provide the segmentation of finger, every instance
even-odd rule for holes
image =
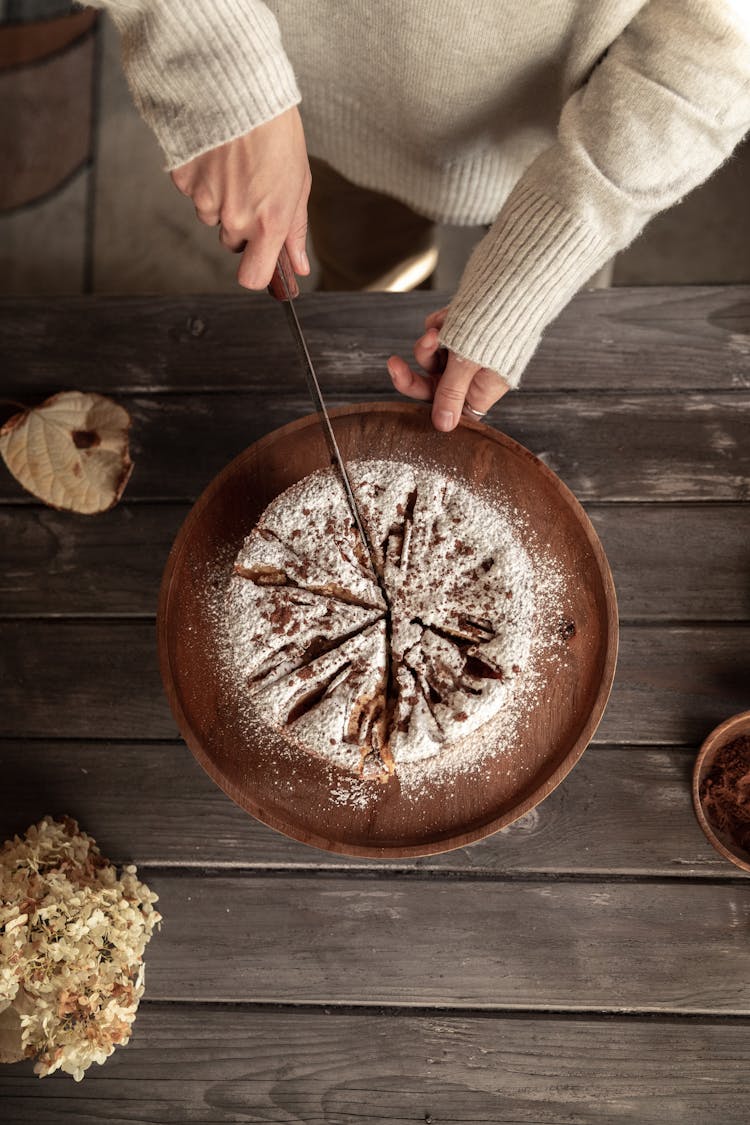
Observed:
[[[275,222],[255,222],[252,227],[246,234],[248,244],[244,251],[237,274],[238,281],[244,287],[255,290],[262,290],[268,286],[273,276],[281,249],[285,242],[285,236],[289,229],[289,222],[282,224]]]
[[[445,432],[453,430],[458,423],[467,393],[476,373],[480,369],[478,365],[450,353],[445,371],[437,383],[432,410],[432,421],[436,429]]]
[[[428,375],[424,375],[414,371],[401,357],[393,355],[387,360],[387,368],[396,390],[400,393],[413,398],[424,401],[431,401],[433,397],[435,388],[435,379]]]
[[[247,245],[247,240],[241,232],[230,229],[222,224],[219,234],[220,243],[228,250],[233,253],[240,253],[244,251]]]
[[[309,259],[306,250],[306,242],[308,225],[307,210],[307,204],[309,196],[309,182],[303,191],[297,206],[285,244],[288,253],[295,273],[305,276],[309,275],[310,271]]]
[[[181,194],[189,197],[192,193],[192,161],[177,168],[170,173],[170,177],[174,185]]]
[[[426,330],[433,328],[438,329],[442,328],[444,322],[449,308],[449,306],[446,306],[441,309],[430,313],[425,319],[424,325]]]
[[[212,210],[201,210],[196,206],[195,211],[198,221],[208,226],[216,226],[220,224],[220,219],[218,211]]]
[[[475,410],[483,414],[489,411],[495,403],[509,391],[510,387],[500,375],[486,368],[480,368],[476,373],[467,392],[465,402]]]
[[[423,336],[414,344],[414,355],[418,364],[431,374],[439,374],[444,370],[446,362],[446,350],[440,346],[438,330],[434,328],[427,330]]]

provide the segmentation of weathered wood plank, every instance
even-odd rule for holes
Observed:
[[[750,497],[750,390],[710,394],[658,395],[631,394],[509,395],[497,407],[495,424],[543,458],[582,500],[737,501]],[[133,415],[132,446],[135,470],[126,492],[127,499],[161,499],[182,500],[195,498],[225,464],[260,436],[291,420],[310,413],[310,400],[298,391],[291,395],[245,394],[119,396]],[[5,470],[0,476],[0,499],[29,503],[30,497]],[[386,375],[382,377],[367,397],[395,398]],[[330,395],[330,406],[353,400],[348,390]]]
[[[627,625],[621,630],[619,659],[612,696],[596,736],[598,742],[646,744],[656,742],[698,745],[715,725],[734,713],[747,709],[750,678],[750,630],[743,626],[636,627]]]
[[[0,737],[41,737],[153,739],[172,738],[178,735],[162,691],[157,665],[155,630],[150,621],[96,620],[11,620],[0,624],[0,655],[4,670],[0,683]],[[596,737],[596,741],[615,744],[698,744],[719,721],[747,707],[747,686],[750,681],[750,625],[716,626],[625,626],[621,633],[620,658],[613,693]]]
[[[92,518],[39,506],[0,506],[0,540],[3,544],[3,569],[0,579],[0,615],[62,616],[76,614],[155,615],[161,575],[172,543],[189,509],[188,505],[120,503],[116,508]]]
[[[172,542],[188,510],[187,504],[124,504],[94,519],[61,513],[39,506],[0,508],[0,539],[3,543],[4,569],[0,577],[0,616],[63,616],[72,614],[143,615],[154,614],[160,577]],[[750,620],[750,510],[741,505],[588,505],[587,510],[603,541],[614,574],[621,618],[658,621],[675,620]]]
[[[735,878],[738,871],[710,847],[695,820],[689,791],[694,751],[590,748],[564,783],[537,808],[510,827],[466,849],[411,861],[385,862],[348,858],[303,846],[262,825],[232,803],[202,771],[184,745],[177,743],[37,743],[0,741],[0,772],[4,780],[0,797],[0,840],[23,831],[44,813],[74,815],[114,862],[153,866],[266,868],[338,868],[394,871],[413,870],[472,874],[608,875]]]
[[[708,1121],[745,1125],[750,1084],[750,1025],[746,1022],[518,1017],[470,1018],[445,1012],[428,1016],[271,1011],[143,1003],[138,1015],[133,1040],[78,1085],[60,1074],[39,1082],[28,1063],[2,1068],[0,1089],[8,1118],[16,1125],[58,1125],[62,1117],[84,1125],[172,1122],[180,1123],[295,1122],[310,1125],[406,1125],[430,1121],[444,1125],[572,1125],[620,1125],[658,1121],[664,1125],[704,1125]]]
[[[740,505],[705,506],[701,505],[600,505],[590,503],[587,511],[602,541],[613,572],[621,617],[645,620],[745,620],[750,615],[750,507]]]
[[[158,895],[165,923],[148,950],[149,996],[154,1000],[466,1007],[580,1011],[592,1010],[750,1015],[750,894],[746,883],[489,881],[450,879],[352,879],[350,875],[202,876],[149,872],[148,883]]]
[[[0,322],[0,350],[5,357],[9,391],[16,395],[47,394],[66,386],[113,392],[251,388],[269,390],[277,387],[280,373],[297,371],[297,358],[281,311],[264,296],[238,292],[236,296],[104,298],[4,300]],[[603,389],[655,390],[714,389],[750,385],[750,286],[686,287],[602,289],[579,294],[549,329],[524,378],[528,390]],[[299,311],[320,376],[331,389],[344,381],[353,396],[371,395],[373,373],[382,371],[387,356],[395,351],[409,354],[427,313],[448,301],[446,293],[376,294],[318,294],[303,297]]]

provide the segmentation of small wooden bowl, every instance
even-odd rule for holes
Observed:
[[[484,424],[465,419],[453,434],[440,434],[432,428],[429,409],[417,404],[381,403],[345,407],[331,412],[338,443],[346,460],[376,458],[415,461],[444,470],[523,512],[531,532],[549,549],[564,579],[559,626],[565,645],[565,660],[547,668],[537,704],[510,749],[496,752],[491,722],[481,729],[492,757],[479,775],[466,774],[430,787],[416,803],[407,798],[396,777],[375,789],[366,808],[336,801],[337,780],[328,764],[302,751],[292,752],[279,733],[269,729],[256,736],[248,735],[238,704],[221,680],[214,627],[205,594],[221,560],[228,571],[244,539],[272,499],[302,477],[331,463],[317,416],[308,416],[270,433],[232,461],[211,483],[193,507],[177,537],[165,569],[158,613],[158,640],[163,681],[179,729],[199,763],[233,800],[266,824],[302,842],[338,853],[377,858],[406,858],[458,848],[489,835],[528,812],[553,791],[579,759],[601,719],[614,676],[618,638],[617,606],[611,573],[596,532],[574,496],[551,470],[515,441]]]
[[[703,743],[695,762],[693,777],[693,800],[696,817],[704,833],[709,841],[720,854],[744,871],[750,872],[750,853],[735,843],[729,836],[713,826],[706,816],[700,797],[700,787],[713,766],[717,753],[726,745],[742,735],[750,735],[750,711],[746,711],[729,718],[713,730]]]

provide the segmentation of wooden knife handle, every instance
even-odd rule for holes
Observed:
[[[278,300],[283,301],[296,298],[300,292],[298,283],[286,248],[282,246],[273,276],[267,290]],[[284,279],[286,283],[286,290],[284,284]]]

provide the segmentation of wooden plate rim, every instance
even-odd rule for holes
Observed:
[[[236,804],[267,826],[294,840],[332,853],[371,859],[400,859],[434,855],[464,847],[492,835],[525,815],[553,792],[577,763],[596,732],[605,710],[613,685],[619,645],[619,624],[616,593],[610,566],[597,533],[587,514],[568,486],[531,451],[511,437],[481,422],[462,417],[460,425],[478,432],[485,438],[505,447],[513,454],[532,461],[537,469],[551,484],[575,515],[593,553],[602,583],[607,610],[606,627],[606,646],[601,679],[594,703],[579,736],[557,768],[518,805],[473,830],[444,837],[431,843],[388,848],[336,842],[307,829],[303,838],[284,821],[252,800],[216,766],[201,744],[183,710],[171,671],[167,629],[174,573],[189,534],[216,493],[251,449],[259,454],[265,447],[319,422],[318,414],[314,413],[292,421],[266,434],[237,455],[214,477],[195,501],[178,532],[167,559],[160,587],[157,614],[157,644],[160,670],[165,693],[180,733],[193,755],[208,775]],[[394,402],[370,402],[343,406],[329,410],[331,419],[375,411],[407,415],[423,414],[429,408],[421,404]]]

